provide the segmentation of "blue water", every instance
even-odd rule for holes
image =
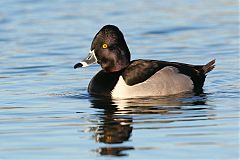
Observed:
[[[238,0],[206,0],[136,1],[118,0],[114,1],[62,0],[51,1],[45,0],[0,0],[0,7],[0,150],[0,160],[38,160],[49,159],[53,160],[98,159],[182,159],[186,160],[199,159],[239,159],[239,109],[240,105],[239,60],[239,37]],[[87,86],[90,80],[101,68],[97,65],[77,70],[72,66],[87,55],[93,37],[104,24],[113,24],[118,26],[124,34],[132,54],[132,58],[155,59],[196,64],[204,64],[211,60],[216,58],[216,68],[208,74],[204,88],[204,94],[196,96],[190,94],[162,97],[121,100],[100,99],[89,96],[87,92]]]

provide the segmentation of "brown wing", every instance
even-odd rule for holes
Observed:
[[[158,61],[150,60],[133,60],[130,65],[126,68],[122,75],[124,80],[125,80],[126,84],[131,85],[129,86],[134,85],[138,83],[144,82],[146,80],[154,74],[161,69],[161,68]]]
[[[125,70],[122,74],[123,78],[127,84],[131,86],[136,84],[139,83],[143,82],[149,78],[164,67],[171,66],[176,67],[179,71],[181,73],[190,77],[192,80],[194,84],[194,89],[197,90],[201,90],[205,80],[206,75],[205,74],[204,66],[207,66],[205,65],[194,65],[181,63],[175,62],[171,62],[152,60],[134,60],[136,61],[132,61],[130,65]]]

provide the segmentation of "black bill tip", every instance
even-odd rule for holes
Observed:
[[[78,63],[74,65],[74,69],[84,66],[83,65],[82,63]]]

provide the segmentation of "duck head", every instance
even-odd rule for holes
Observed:
[[[90,52],[86,58],[81,62],[76,64],[74,67],[75,69],[81,67],[85,67],[91,64],[97,63],[101,65],[102,69],[106,72],[114,72],[119,71],[127,67],[130,63],[130,52],[127,45],[123,35],[121,31],[116,26],[112,25],[106,25],[96,34],[92,42]]]

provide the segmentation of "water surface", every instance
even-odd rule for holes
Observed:
[[[122,1],[118,0],[110,2],[94,1],[59,0],[55,1],[39,0],[2,0],[0,4],[0,127],[0,160],[22,159],[27,160],[57,159],[111,159],[116,157],[126,159],[239,159],[239,86],[239,63],[238,2],[234,0],[191,1],[187,0],[179,1],[175,0],[163,2],[159,1]],[[87,86],[90,80],[101,68],[96,65],[82,69],[74,70],[73,65],[86,56],[90,47],[91,41],[96,32],[105,24],[113,24],[118,26],[123,32],[132,53],[132,58],[155,59],[196,64],[204,64],[211,60],[216,58],[216,68],[208,74],[204,88],[204,93],[200,95],[188,94],[182,94],[174,96],[119,100],[92,97],[87,94]]]

